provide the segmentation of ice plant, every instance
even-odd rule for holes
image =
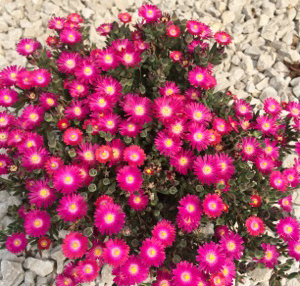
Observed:
[[[227,286],[242,283],[247,273],[259,265],[275,269],[270,279],[270,285],[279,285],[281,277],[291,278],[298,274],[288,272],[293,260],[300,261],[299,224],[292,210],[294,192],[299,186],[300,162],[300,104],[297,99],[284,103],[270,97],[265,99],[261,105],[253,104],[251,96],[241,98],[228,90],[216,92],[217,79],[215,66],[221,63],[225,56],[226,47],[235,39],[225,31],[216,31],[198,19],[178,19],[175,14],[164,13],[155,5],[145,4],[138,9],[139,21],[132,24],[133,16],[124,10],[113,23],[103,23],[96,29],[105,44],[95,43],[89,45],[89,27],[80,14],[72,13],[63,17],[52,17],[47,25],[51,34],[46,41],[48,47],[43,47],[37,39],[21,39],[17,45],[17,52],[29,61],[31,67],[26,68],[16,65],[5,67],[0,72],[0,189],[18,196],[21,206],[8,206],[8,213],[13,220],[0,234],[0,243],[14,254],[24,253],[37,257],[50,247],[62,246],[63,255],[71,260],[50,284],[60,286],[75,286],[97,281],[104,265],[111,265],[116,286],[144,285],[148,277],[153,278],[152,286]],[[289,153],[296,157],[294,163],[285,164],[285,158]],[[279,256],[284,257],[287,261],[280,264]]]

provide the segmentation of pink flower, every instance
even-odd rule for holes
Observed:
[[[123,110],[124,110],[129,121],[131,121],[135,123],[143,124],[152,121],[151,112],[152,103],[150,99],[146,97],[140,97],[134,94],[127,94],[124,103],[122,104]]]
[[[98,122],[99,126],[99,130],[105,132],[109,132],[112,134],[113,134],[117,133],[120,120],[120,116],[114,113],[109,113],[100,118]]]
[[[61,167],[54,173],[53,178],[53,184],[54,188],[64,194],[68,194],[76,192],[82,185],[82,179],[80,171],[78,167],[74,166],[70,166],[66,165],[68,166],[63,166]]]
[[[65,144],[73,146],[79,145],[82,142],[83,138],[83,134],[81,130],[77,128],[74,128],[70,127],[64,132],[63,136],[63,140]]]
[[[105,23],[101,25],[95,30],[101,35],[104,36],[109,35],[112,29],[112,24],[110,23]]]
[[[22,89],[30,89],[34,86],[33,75],[32,77],[33,72],[25,70],[24,71],[20,71],[17,75],[17,86]]]
[[[173,284],[177,286],[196,286],[198,275],[198,270],[196,266],[186,261],[180,261],[173,270]]]
[[[220,216],[222,213],[224,209],[224,205],[222,199],[219,195],[213,194],[207,194],[204,199],[203,204],[204,212],[207,216],[215,218]]]
[[[132,18],[130,14],[128,13],[121,13],[118,15],[118,19],[119,18],[121,22],[126,23],[127,23],[131,22],[131,18]]]
[[[13,163],[13,161],[5,154],[0,154],[0,175],[2,175],[7,174],[9,169],[8,170],[9,165],[12,165]]]
[[[81,282],[89,282],[93,281],[98,277],[99,273],[100,267],[96,260],[92,260],[89,259],[85,260],[79,261],[77,268],[77,269]]]
[[[31,236],[33,237],[37,237],[44,236],[50,228],[51,224],[50,218],[49,214],[45,211],[41,210],[31,210],[26,214],[25,219],[24,226],[26,234]]]
[[[236,116],[241,117],[246,117],[247,119],[251,119],[252,117],[253,110],[250,104],[245,101],[246,100],[240,99],[235,101],[235,110]]]
[[[125,222],[125,214],[122,210],[120,206],[112,203],[109,203],[104,205],[100,205],[96,210],[94,217],[95,217],[95,226],[97,227],[101,234],[109,234],[107,235],[115,234],[119,233],[123,227]]]
[[[264,223],[259,217],[255,216],[250,216],[246,221],[245,225],[249,234],[255,236],[259,236],[259,235],[264,233],[265,229],[265,227]]]
[[[42,169],[44,166],[49,156],[49,152],[44,148],[43,147],[37,148],[34,147],[23,151],[24,152],[22,158],[22,166],[28,170],[31,171],[37,169]]]
[[[203,39],[206,39],[211,37],[211,33],[212,33],[209,27],[203,23],[196,21],[192,20],[188,20],[186,24],[186,27],[189,33],[194,34],[192,35],[198,36]]]
[[[158,267],[163,264],[166,258],[165,252],[164,251],[164,247],[159,240],[157,240],[154,238],[149,239],[149,238],[145,240],[144,240],[140,249],[140,256],[144,263],[148,266],[153,266]]]
[[[63,29],[64,28],[65,18],[59,17],[54,17],[50,19],[48,23],[48,27],[49,29],[53,29],[59,31]]]
[[[278,204],[281,206],[282,210],[286,211],[287,212],[291,212],[292,210],[292,198],[289,194],[289,196],[283,198],[278,201]]]
[[[122,121],[119,126],[119,131],[121,135],[135,138],[137,135],[137,134],[141,133],[142,129],[142,125],[140,124],[135,123],[131,121]]]
[[[81,61],[81,58],[79,54],[77,53],[75,53],[63,51],[60,55],[57,61],[57,66],[59,71],[63,73],[70,74],[74,73],[75,70],[78,66]]]
[[[152,231],[152,233],[153,237],[162,243],[165,247],[169,247],[170,246],[174,243],[176,234],[175,226],[169,221],[165,220],[162,220],[155,225]]]
[[[177,86],[175,82],[167,81],[166,80],[164,87],[160,87],[159,90],[161,95],[164,96],[173,96],[178,95],[180,94],[180,90],[178,86]]]
[[[288,115],[289,117],[293,117],[295,119],[299,119],[300,115],[300,103],[295,102],[291,101],[292,102],[289,102],[286,108],[286,109],[289,113]]]
[[[288,181],[285,175],[283,174],[279,171],[273,171],[270,176],[270,186],[279,191],[284,192],[285,192],[288,186]]]
[[[220,225],[222,226],[218,226],[215,231],[215,235],[217,238],[221,238],[229,234],[230,233],[229,228],[225,225]]]
[[[51,205],[52,205],[56,198],[55,193],[54,195],[54,190],[50,188],[48,184],[49,182],[50,181],[42,180],[38,180],[37,182],[36,180],[30,189],[30,192],[28,196],[31,205],[35,205],[40,208],[42,207],[46,208]]]
[[[252,195],[250,199],[251,199],[251,202],[249,204],[253,207],[259,207],[262,203],[262,198],[258,195]]]
[[[92,143],[82,143],[78,146],[79,148],[76,152],[78,161],[84,165],[88,166],[92,166],[96,164],[96,155],[95,157],[96,146],[91,144]]]
[[[82,233],[78,232],[70,232],[70,233],[66,235],[65,239],[63,240],[62,249],[64,256],[70,259],[74,259],[81,258],[85,254],[88,249],[88,240]]]
[[[51,80],[52,75],[51,74],[48,70],[44,69],[36,69],[38,70],[34,70],[32,74],[32,78],[35,85],[39,87],[44,87],[48,86],[51,81]]]
[[[62,43],[67,43],[65,44],[72,45],[81,42],[82,39],[82,35],[78,30],[70,28],[65,28],[61,31],[60,35],[60,39]]]
[[[155,142],[155,146],[160,153],[162,155],[167,156],[171,156],[177,154],[179,150],[180,151],[182,143],[182,141],[178,138],[169,136],[165,131],[160,131],[157,135],[154,141]]]
[[[85,58],[85,59],[81,61],[79,65],[75,68],[75,76],[82,82],[86,84],[88,83],[92,83],[97,76],[99,72],[99,70],[97,66],[91,59],[87,58]]]
[[[296,240],[296,242],[299,238],[300,233],[300,229],[299,222],[294,218],[290,216],[288,217],[287,217],[280,219],[281,220],[277,223],[276,228],[278,235],[285,241],[292,241]]]
[[[71,120],[74,119],[80,121],[85,118],[86,118],[87,114],[88,116],[89,110],[86,104],[82,101],[73,100],[70,104],[65,110],[65,114],[66,118]]]
[[[192,85],[195,87],[199,87],[205,89],[209,89],[210,76],[206,68],[195,66],[188,74],[188,79],[191,85]]]
[[[129,162],[127,163],[131,166],[138,166],[136,167],[143,165],[146,158],[146,155],[143,149],[138,145],[132,145],[124,149],[124,161]]]
[[[155,22],[162,16],[162,12],[154,5],[152,5],[144,4],[144,5],[140,7],[138,11],[138,15],[142,17],[146,20],[146,23],[151,23]]]
[[[57,95],[50,93],[42,93],[39,99],[39,101],[41,105],[44,109],[44,110],[48,110],[52,108],[53,107],[57,106]]]
[[[122,94],[122,87],[121,83],[112,77],[110,76],[100,76],[94,83],[95,88],[94,86],[95,91],[103,95],[107,96],[113,103],[114,105],[119,99],[119,98]]]
[[[255,163],[258,170],[264,174],[270,174],[274,168],[275,166],[274,162],[271,158],[266,156],[267,155],[263,155],[261,156],[260,156],[255,159]]]
[[[191,218],[196,220],[200,220],[202,213],[202,209],[199,198],[196,195],[192,195],[188,194],[179,201],[178,212],[179,210],[179,215],[185,219],[187,219]]]
[[[224,264],[225,260],[225,255],[220,245],[213,243],[215,242],[209,242],[211,243],[206,243],[198,248],[198,256],[196,256],[196,260],[199,262],[199,266],[200,270],[207,271],[213,273],[221,270]]]
[[[132,192],[137,191],[141,188],[143,181],[142,174],[140,170],[136,167],[132,166],[125,166],[117,172],[117,180],[120,188],[130,193],[134,193]]]
[[[135,256],[130,256],[123,266],[121,266],[118,271],[119,272],[114,281],[115,282],[119,285],[128,286],[142,283],[143,282],[147,279],[149,272],[149,268],[144,265],[140,257]],[[118,279],[122,279],[121,283],[118,282]]]
[[[61,273],[62,274],[58,274],[55,279],[55,282],[57,286],[63,286],[67,285],[70,286],[74,286],[76,285],[74,281],[71,277],[65,276],[65,275]]]
[[[262,243],[262,247],[264,251],[264,257],[258,260],[259,263],[263,263],[268,268],[273,269],[276,264],[278,264],[278,260],[279,254],[276,248],[276,246],[266,243]]]
[[[209,144],[209,133],[208,129],[206,129],[204,125],[192,124],[189,128],[188,130],[189,132],[186,137],[187,141],[189,141],[192,148],[198,150],[196,151],[201,151],[207,149]]]
[[[221,45],[227,45],[231,43],[232,41],[231,36],[227,33],[223,31],[221,31],[214,34],[214,36],[215,40]]]
[[[18,100],[18,94],[15,90],[11,89],[0,89],[0,105],[4,107],[9,107],[14,105]]]
[[[60,157],[51,157],[46,161],[45,166],[46,172],[50,175],[54,174],[64,163]]]
[[[170,164],[175,167],[176,171],[181,174],[185,175],[189,172],[188,171],[192,169],[193,163],[195,159],[195,157],[192,151],[190,150],[184,150],[182,149],[177,153],[171,156],[170,160]]]
[[[148,195],[144,194],[145,193],[141,190],[137,193],[139,194],[134,193],[130,194],[128,201],[129,206],[135,210],[137,211],[141,211],[141,210],[145,209],[148,203]]]
[[[173,97],[159,97],[154,100],[154,105],[153,107],[156,118],[164,124],[168,123],[173,120],[174,120],[176,114],[180,113],[182,110],[183,106],[182,102],[177,99]]]
[[[300,261],[300,240],[296,241],[298,240],[290,240],[292,241],[288,241],[288,245],[289,255],[294,258],[297,260],[295,261]]]
[[[216,155],[216,163],[219,165],[220,169],[219,177],[224,178],[222,179],[228,180],[233,176],[235,172],[234,161],[228,154],[224,153],[220,153]]]
[[[195,102],[191,103],[187,106],[186,110],[188,118],[192,120],[192,122],[193,122],[205,125],[206,126],[211,122],[212,116],[210,110],[204,105],[200,103],[193,103]]]
[[[232,232],[228,234],[223,236],[220,241],[220,244],[224,251],[227,257],[231,258],[229,259],[234,259],[239,260],[243,254],[244,247],[243,244],[244,242],[240,235],[239,235]]]
[[[32,39],[21,39],[17,45],[16,50],[19,54],[27,57],[30,55],[32,55],[35,51],[41,47],[41,46],[40,42],[36,41]]]
[[[172,273],[167,270],[157,270],[157,274],[155,282],[154,281],[153,286],[171,286],[172,284]],[[207,285],[202,285],[205,286]]]
[[[102,145],[97,148],[95,153],[97,161],[101,162],[99,163],[104,163],[104,164],[110,161],[113,156],[113,152],[112,148],[106,145]]]
[[[126,243],[124,240],[116,238],[117,239],[111,239],[106,242],[103,254],[104,263],[105,262],[111,265],[115,268],[121,266],[127,261],[130,249],[130,248]]]
[[[214,129],[219,133],[222,135],[224,135],[230,133],[232,130],[232,128],[230,124],[225,120],[221,118],[215,117],[213,123],[213,129]]]
[[[257,156],[260,152],[259,145],[259,143],[255,137],[245,137],[243,138],[242,139],[242,156],[243,160],[249,160],[253,161]]]
[[[118,59],[126,68],[131,67],[137,66],[140,62],[141,61],[140,54],[139,50],[135,50],[137,49],[131,47],[127,47],[124,51],[123,49],[122,52],[118,55]]]
[[[182,52],[178,51],[172,51],[170,54],[170,58],[171,58],[173,62],[179,62],[182,58],[183,54],[182,56]]]
[[[283,172],[283,174],[286,178],[290,186],[294,188],[298,186],[299,185],[299,181],[298,177],[299,177],[296,170],[293,168],[288,168],[290,169],[285,169]]]
[[[22,67],[14,65],[13,66],[9,66],[3,69],[0,73],[0,77],[5,87],[9,87],[13,85],[16,85],[17,83],[18,74],[22,73],[23,72],[27,70],[23,67]]]
[[[175,120],[169,123],[167,127],[168,133],[173,137],[181,138],[181,139],[185,138],[185,132],[187,128],[187,125],[185,120],[181,119],[175,119]]]
[[[275,99],[270,97],[270,98],[265,99],[264,104],[264,108],[265,112],[271,115],[272,116],[276,116],[280,114],[282,110],[282,108],[279,102]]]
[[[225,285],[231,285],[233,280],[236,276],[236,272],[235,269],[236,269],[235,265],[233,261],[229,259],[226,259],[224,264],[221,270],[221,273],[224,275],[225,279]]]
[[[257,121],[256,128],[261,131],[262,131],[263,135],[271,135],[275,133],[273,132],[276,132],[277,127],[276,123],[276,119],[271,117],[269,117],[265,115],[261,116],[260,116],[255,120]]]
[[[221,171],[221,170],[220,166],[216,163],[216,156],[214,155],[205,155],[202,157],[197,157],[194,164],[194,172],[195,174],[198,178],[201,183],[204,184],[210,185],[211,184],[215,184],[218,177]]]
[[[171,25],[167,27],[167,34],[169,37],[173,37],[175,38],[179,36],[180,34],[180,27],[179,27],[175,25]]]
[[[279,147],[276,146],[277,142],[275,141],[271,142],[270,139],[266,139],[262,142],[264,142],[265,146],[262,150],[266,155],[275,160],[279,157]]]
[[[101,67],[103,71],[106,71],[111,69],[115,69],[119,64],[119,59],[114,49],[110,47],[111,48],[104,49],[100,52],[97,58],[97,61]]]
[[[21,126],[25,129],[30,130],[36,128],[34,127],[39,127],[41,123],[44,119],[44,114],[45,112],[43,108],[38,106],[33,105],[29,105],[23,109],[22,114],[20,118],[21,122]]]
[[[12,233],[6,240],[5,245],[8,251],[15,254],[19,253],[25,250],[28,242],[24,233]]]
[[[59,204],[56,210],[57,210],[59,216],[65,221],[70,221],[72,222],[78,220],[76,219],[80,219],[86,215],[88,209],[87,204],[85,200],[82,196],[75,194],[71,194],[62,197],[59,202]]]

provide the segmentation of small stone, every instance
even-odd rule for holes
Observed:
[[[45,286],[49,285],[47,281],[47,278],[45,277],[41,277],[39,276],[37,277],[36,286]]]
[[[264,89],[268,86],[269,80],[267,77],[265,78],[256,85],[256,88],[260,91]]]
[[[30,257],[26,259],[24,263],[24,268],[32,271],[39,276],[45,277],[46,276],[53,272],[54,266],[54,261],[36,259],[31,257]]]
[[[129,9],[129,4],[127,0],[115,0],[116,7],[120,10],[123,11],[127,9],[128,7]]]
[[[1,271],[3,278],[3,285],[8,286],[19,286],[22,282],[24,279],[24,272],[22,266],[22,264],[17,262],[2,260],[1,263]]]
[[[114,278],[114,277],[111,272],[112,272],[112,267],[107,264],[105,264],[102,269],[101,274],[101,283],[102,281],[103,285],[106,285],[106,282],[109,286],[110,285],[114,284],[112,282]]]
[[[257,63],[257,70],[262,71],[266,70],[267,69],[271,68],[275,61],[275,58],[268,54],[262,54],[259,58],[258,62]]]
[[[283,72],[285,73],[289,72],[289,70],[285,64],[280,61],[278,62],[276,62],[273,67],[275,67],[273,68],[279,72]],[[300,77],[299,80],[300,82]]]
[[[200,230],[203,235],[207,237],[215,235],[214,234],[214,225],[212,223],[208,223],[204,226],[200,226]]]
[[[275,98],[276,100],[280,101],[280,100],[278,96],[277,92],[274,88],[269,86],[270,87],[266,87],[261,94],[260,98],[263,100],[264,100],[269,97]]]
[[[295,78],[290,81],[291,86],[295,87],[296,86],[300,84],[300,77],[297,77]]]
[[[84,8],[81,13],[82,13],[82,16],[86,19],[90,19],[90,18],[95,12],[92,10],[88,8]]]
[[[258,48],[260,47],[254,46],[253,45],[251,46],[245,50],[245,54],[254,55],[252,56],[257,56],[261,55],[261,50]]]
[[[221,18],[224,25],[226,25],[234,21],[235,19],[235,13],[234,13],[231,11],[226,11],[222,14]]]
[[[235,69],[231,69],[232,74],[231,79],[232,82],[234,83],[242,79],[243,78],[245,73],[243,69],[241,68],[233,68]]]
[[[13,2],[8,3],[4,5],[5,7],[5,8],[9,14],[13,13],[11,12],[15,10],[17,6],[16,2],[13,1]]]
[[[293,92],[296,97],[300,97],[300,85],[298,85],[293,88]]]
[[[252,94],[255,93],[257,93],[257,90],[253,82],[252,81],[248,81],[246,85],[246,91]]]
[[[240,63],[240,58],[236,55],[234,55],[231,60],[231,63],[235,65],[239,65]]]
[[[253,279],[255,283],[258,283],[269,280],[271,277],[273,269],[269,269],[263,268],[264,269],[259,268],[257,268],[247,274]]]
[[[0,260],[5,260],[14,262],[23,263],[25,259],[24,256],[18,256],[12,253],[6,249],[1,249],[0,252]]]
[[[25,286],[34,286],[35,284],[35,279],[36,275],[32,272],[30,271],[26,271],[25,274]]]
[[[274,27],[270,25],[265,25],[267,26],[264,26],[262,30],[261,35],[264,39],[271,41],[274,41],[275,39],[275,37],[276,31],[279,29],[275,30],[274,31]]]
[[[251,57],[247,55],[243,55],[241,60],[241,64],[240,64],[242,69],[249,75],[252,75],[256,73],[256,72],[253,65],[253,61]]]
[[[62,251],[62,250],[61,246],[56,246],[56,247],[52,249],[51,254],[52,255],[50,255],[52,259],[56,260],[57,264],[57,272],[59,273],[63,272],[64,262],[66,258],[65,257]]]
[[[259,27],[262,27],[268,24],[269,20],[269,17],[265,14],[263,14],[259,16],[259,21],[258,23]]]
[[[277,91],[286,89],[288,85],[289,81],[289,79],[285,80],[282,76],[274,76],[276,77],[272,77],[270,81],[270,85],[276,89]]]

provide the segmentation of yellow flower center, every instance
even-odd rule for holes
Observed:
[[[183,128],[182,125],[178,124],[177,124],[173,126],[173,132],[177,134],[181,132]]]
[[[14,245],[19,246],[21,243],[19,239],[17,239],[14,241]]]
[[[138,196],[137,195],[134,199],[134,202],[138,204],[139,203],[141,202],[141,198]]]
[[[113,92],[114,90],[112,86],[109,86],[106,88],[107,92]]]
[[[105,217],[105,222],[107,223],[111,223],[115,220],[113,219],[115,218],[113,214],[107,214]]]
[[[41,189],[40,192],[40,196],[44,198],[46,198],[49,194],[49,190],[47,189]]]
[[[128,183],[132,183],[134,181],[134,177],[130,175],[126,177],[126,182]]]
[[[79,107],[75,107],[74,111],[76,115],[80,115],[81,113],[81,109]]]
[[[138,115],[143,115],[145,111],[144,110],[143,106],[140,105],[135,108],[135,113]]]
[[[36,121],[38,119],[38,115],[35,113],[31,113],[29,117],[30,117],[31,120]]]
[[[165,140],[165,144],[167,147],[171,147],[173,145],[173,141],[171,139],[167,139]]]
[[[42,225],[42,221],[40,219],[36,219],[34,222],[34,226],[37,227],[41,227]]]
[[[203,173],[206,175],[210,174],[212,172],[212,168],[209,166],[204,166],[202,169]]]
[[[79,248],[79,243],[77,242],[73,242],[72,244],[72,248],[76,249]]]
[[[30,50],[31,49],[31,45],[30,44],[26,44],[25,47],[26,50]]]
[[[203,79],[203,75],[202,74],[198,74],[196,77],[197,81],[201,81]]]
[[[235,245],[232,241],[228,243],[227,246],[229,250],[234,250],[235,249]]]
[[[161,109],[161,113],[165,116],[170,116],[172,112],[171,108],[167,106],[165,106]]]
[[[247,145],[245,148],[246,152],[249,154],[253,153],[254,150],[252,146],[251,145]]]
[[[115,125],[112,123],[114,122],[110,120],[108,121],[107,122],[107,126],[111,127],[111,126]]]
[[[40,161],[40,156],[36,155],[33,155],[32,158],[31,157],[33,163],[39,163]]]
[[[129,268],[130,273],[135,274],[138,272],[138,266],[137,265],[134,265],[130,266],[130,270]]]
[[[187,282],[191,280],[191,275],[189,273],[185,272],[183,272],[181,276],[181,279],[185,282]]]
[[[91,75],[92,73],[92,69],[88,67],[86,67],[84,71],[85,74],[87,75]]]
[[[132,55],[128,54],[127,53],[124,57],[125,61],[127,62],[131,62],[133,59]]]
[[[186,165],[188,161],[185,157],[181,158],[180,159],[179,161],[180,165]]]
[[[51,98],[47,98],[47,100],[46,100],[48,104],[48,105],[52,106],[54,104],[54,100]]]
[[[207,254],[206,259],[210,262],[214,262],[216,260],[216,256],[213,254]]]
[[[271,251],[267,251],[265,256],[268,260],[272,259],[273,255]]]

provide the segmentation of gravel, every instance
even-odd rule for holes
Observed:
[[[261,100],[270,97],[287,101],[300,97],[300,77],[291,80],[287,67],[283,64],[283,60],[292,61],[300,60],[300,46],[297,42],[299,38],[300,26],[300,0],[192,0],[188,1],[180,0],[152,0],[151,2],[166,12],[176,11],[177,15],[182,18],[191,18],[202,21],[212,27],[213,31],[224,30],[230,33],[233,37],[233,43],[227,48],[228,58],[219,66],[215,68],[219,90],[229,87],[231,91],[239,97],[244,98],[250,95]],[[16,45],[22,37],[35,37],[45,45],[45,40],[51,32],[47,28],[47,22],[51,16],[65,16],[69,13],[74,12],[80,13],[91,22],[90,41],[97,43],[99,48],[104,47],[104,38],[97,34],[95,29],[102,23],[116,20],[119,12],[127,11],[132,13],[133,21],[138,19],[137,8],[143,4],[143,0],[26,0],[0,0],[0,69],[12,64],[25,65],[27,60],[14,51]],[[23,286],[50,285],[53,270],[57,269],[58,273],[62,271],[65,260],[60,247],[56,247],[43,254],[43,259],[38,256],[26,258],[14,255],[4,250],[0,250],[1,271],[0,276],[0,286]],[[20,199],[11,196],[6,192],[0,192],[0,229],[4,229],[13,220],[7,213],[8,206],[20,204]],[[269,271],[257,269],[250,275],[254,280],[245,279],[245,285],[266,285],[270,275]],[[111,267],[106,266],[102,269],[102,274],[93,285],[112,285]],[[300,191],[293,193],[294,213],[300,220]],[[300,286],[300,280],[294,279],[282,284],[289,286]],[[288,165],[294,161],[292,157],[287,159]],[[62,231],[58,237],[63,238],[66,233]],[[299,269],[299,262],[294,267]],[[210,232],[209,226],[205,231]]]

